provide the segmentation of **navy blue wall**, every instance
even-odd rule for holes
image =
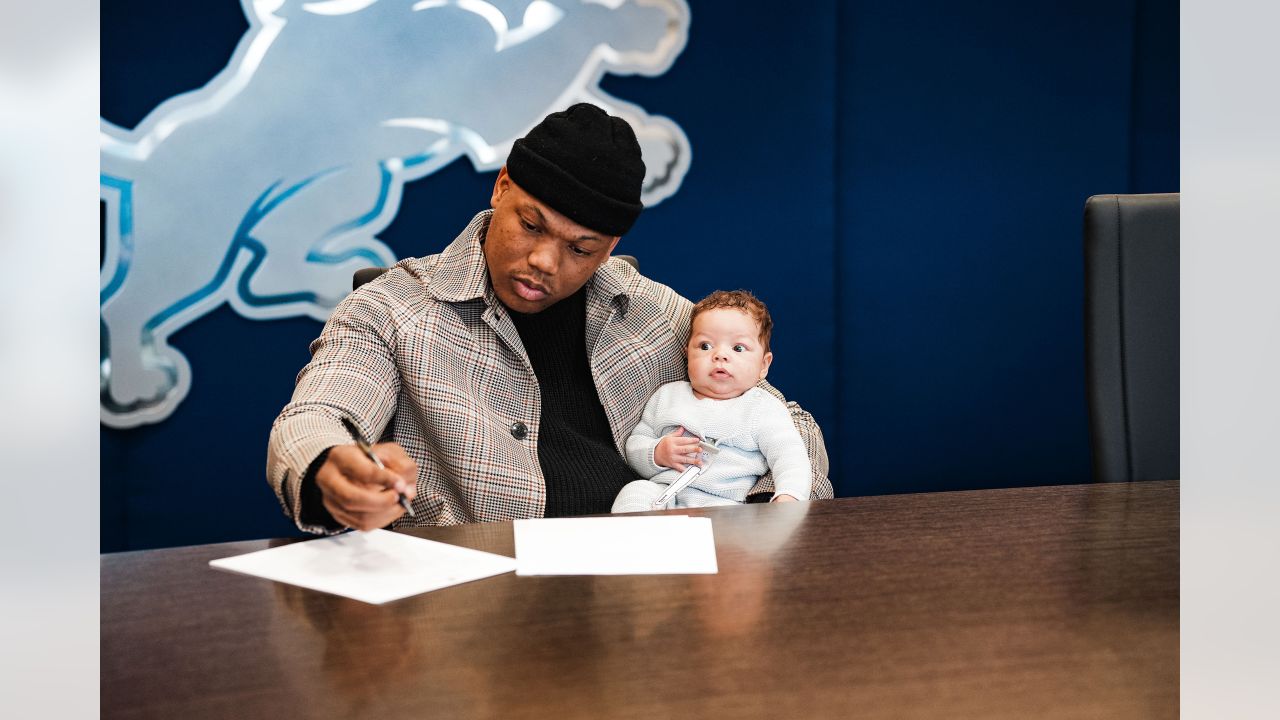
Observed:
[[[638,256],[644,272],[695,299],[715,288],[751,287],[769,303],[777,323],[771,381],[812,411],[825,430],[838,495],[1077,482],[1090,479],[1083,373],[1081,210],[1089,194],[1178,190],[1177,2],[1146,0],[1065,3],[825,2],[789,4],[693,2],[688,47],[663,78],[608,77],[604,89],[680,124],[693,144],[693,163],[679,193],[646,213],[618,250]],[[223,307],[171,336],[191,362],[193,385],[183,405],[165,422],[132,430],[102,429],[102,550],[109,551],[294,534],[264,480],[265,438],[321,325],[311,320],[247,321]],[[102,5],[102,116],[130,128],[162,99],[200,86],[224,65],[246,25],[237,2],[169,3],[142,0]],[[493,178],[461,162],[406,187],[400,213],[381,237],[401,256],[436,253],[487,200]]]

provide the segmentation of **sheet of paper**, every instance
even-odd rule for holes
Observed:
[[[211,561],[211,567],[278,581],[376,604],[512,571],[517,563],[511,558],[383,530],[368,532],[352,532]]]
[[[611,575],[634,574],[714,574],[718,572],[711,520],[707,517],[670,516],[536,519],[514,521],[514,534],[518,575]]]

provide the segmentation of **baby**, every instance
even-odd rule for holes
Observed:
[[[657,390],[647,404],[640,422],[626,442],[626,457],[632,468],[649,480],[637,480],[623,487],[611,508],[614,513],[681,507],[742,504],[760,476],[772,469],[775,488],[774,501],[808,500],[811,486],[811,469],[805,446],[782,401],[755,385],[765,378],[773,357],[768,347],[773,324],[765,304],[746,291],[717,291],[694,305],[691,316],[691,335],[686,348],[689,381],[668,383]],[[695,480],[659,507],[654,503],[689,466],[702,467]],[[702,452],[709,443],[716,450]]]

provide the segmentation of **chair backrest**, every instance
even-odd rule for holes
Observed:
[[[356,271],[353,276],[352,287],[353,291],[363,285],[375,279],[385,273],[390,268],[382,267],[372,267],[360,269]]]
[[[1087,199],[1084,218],[1086,367],[1094,477],[1097,482],[1179,479],[1179,194],[1101,195]]]
[[[371,267],[358,270],[353,274],[352,289],[354,290],[380,276],[390,268],[382,267]],[[638,270],[638,261],[635,257],[627,255],[616,255],[615,257],[628,263]]]

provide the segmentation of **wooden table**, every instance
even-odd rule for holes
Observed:
[[[378,606],[210,569],[207,561],[289,541],[244,542],[102,556],[101,568],[101,705],[104,718],[607,718],[1172,718],[1178,715],[1179,657],[1178,484],[1160,482],[1030,488],[861,498],[788,505],[756,505],[689,512],[713,518],[720,572],[716,575],[588,577],[495,577]],[[510,522],[414,531],[423,537],[504,554],[514,554]]]

